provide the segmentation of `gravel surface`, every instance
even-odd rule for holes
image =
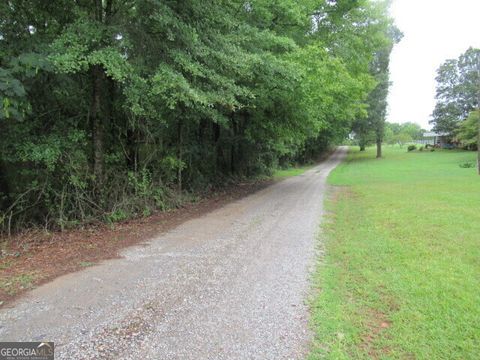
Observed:
[[[311,335],[308,330],[308,309],[305,302],[309,288],[309,269],[314,263],[315,236],[322,212],[322,203],[326,188],[326,177],[345,155],[345,148],[339,148],[329,159],[302,175],[288,179],[203,216],[189,221],[144,245],[126,249],[121,259],[111,260],[79,272],[63,276],[34,290],[8,308],[0,310],[0,341],[55,341],[57,359],[300,359],[306,354]]]

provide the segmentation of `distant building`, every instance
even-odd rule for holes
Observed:
[[[423,134],[423,136],[422,143],[426,145],[431,145],[437,147],[443,148],[447,148],[456,147],[454,143],[452,143],[452,138],[451,134],[444,132],[427,132]]]

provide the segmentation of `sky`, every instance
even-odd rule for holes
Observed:
[[[392,83],[388,99],[389,107],[387,121],[392,122],[415,122],[419,124],[425,129],[430,129],[429,120],[435,104],[435,82],[436,70],[445,60],[458,57],[471,46],[480,48],[480,0],[393,0],[390,12],[404,36],[400,43],[396,45],[392,52],[390,67],[390,76]]]

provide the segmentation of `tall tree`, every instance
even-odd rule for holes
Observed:
[[[376,80],[377,84],[373,91],[369,95],[368,101],[369,106],[368,111],[368,120],[375,132],[376,154],[377,159],[382,157],[382,146],[387,109],[387,100],[390,83],[389,78],[389,69],[390,57],[394,44],[400,41],[401,37],[403,36],[397,28],[393,24],[389,23],[385,29],[385,36],[386,40],[384,46],[375,53],[374,59],[371,64],[371,72]]]
[[[434,126],[434,130],[441,132],[454,133],[461,121],[465,120],[472,110],[479,108],[480,104],[480,49],[470,48],[457,59],[451,59],[447,60],[441,65],[437,71],[436,103],[431,122]]]
[[[357,14],[358,19],[354,22],[354,28],[358,27],[357,23],[364,24],[373,24],[365,27],[365,31],[369,34],[368,38],[372,40],[365,49],[368,51],[369,57],[361,57],[352,62],[356,69],[366,69],[374,81],[374,85],[369,93],[366,101],[367,107],[367,116],[357,118],[352,125],[352,130],[359,143],[361,150],[364,150],[366,145],[373,141],[377,147],[377,159],[382,156],[382,145],[387,105],[387,98],[389,86],[389,69],[390,55],[394,45],[401,40],[402,34],[394,24],[388,13],[389,1],[381,1],[377,2],[366,2],[364,11]],[[352,48],[357,49],[361,46],[357,42],[353,42]],[[348,55],[353,56],[352,52]]]

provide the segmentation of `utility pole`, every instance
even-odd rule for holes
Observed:
[[[478,133],[477,136],[477,167],[478,175],[480,175],[480,54],[477,54],[477,85],[477,115],[476,113],[477,119],[477,123],[478,121],[477,128]]]

